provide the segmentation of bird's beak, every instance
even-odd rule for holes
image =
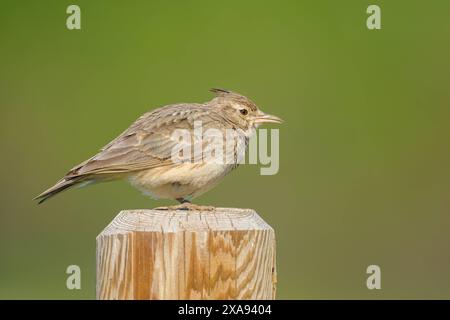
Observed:
[[[276,116],[268,114],[262,113],[264,112],[259,112],[261,113],[257,115],[255,119],[255,123],[259,124],[260,123],[282,123],[283,121],[282,119]]]

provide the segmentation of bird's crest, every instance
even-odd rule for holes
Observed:
[[[246,97],[238,93],[229,90],[217,88],[213,88],[209,90],[217,95],[217,97],[231,99],[240,103],[247,105],[250,109],[254,111],[258,109],[255,103]]]
[[[218,96],[224,96],[229,94],[233,94],[233,92],[231,92],[231,91],[219,88],[211,88],[210,91],[211,92],[215,93]]]

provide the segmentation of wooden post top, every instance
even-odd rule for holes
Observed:
[[[163,210],[145,209],[125,210],[121,211],[107,227],[102,232],[99,236],[133,232],[166,232],[191,231],[206,231],[211,230],[222,231],[230,231],[267,230],[273,230],[253,209],[227,208],[217,208],[212,211]]]
[[[275,244],[275,232],[253,209],[217,208],[211,211],[155,210],[123,210],[113,220],[97,237],[97,299],[103,299],[274,299],[276,287]]]

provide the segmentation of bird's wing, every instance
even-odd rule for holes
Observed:
[[[138,119],[131,126],[115,139],[100,150],[98,154],[77,166],[72,169],[66,176],[66,178],[94,175],[103,175],[123,173],[163,166],[173,165],[171,158],[173,148],[180,142],[172,134],[175,129],[183,129],[192,130],[194,126],[194,121],[202,121],[202,125],[211,126],[217,119],[205,115],[210,115],[210,110],[208,106],[199,104],[179,104],[177,105],[170,105],[145,114]]]

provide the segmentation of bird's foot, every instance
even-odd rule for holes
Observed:
[[[188,208],[184,210],[200,211],[214,211],[216,207],[212,206],[198,205],[190,203],[184,203],[179,206],[185,206],[185,208]]]
[[[157,207],[153,209],[156,210],[176,210],[195,211],[211,211],[215,210],[215,206],[206,206],[198,205],[187,202],[178,205],[168,206]]]

